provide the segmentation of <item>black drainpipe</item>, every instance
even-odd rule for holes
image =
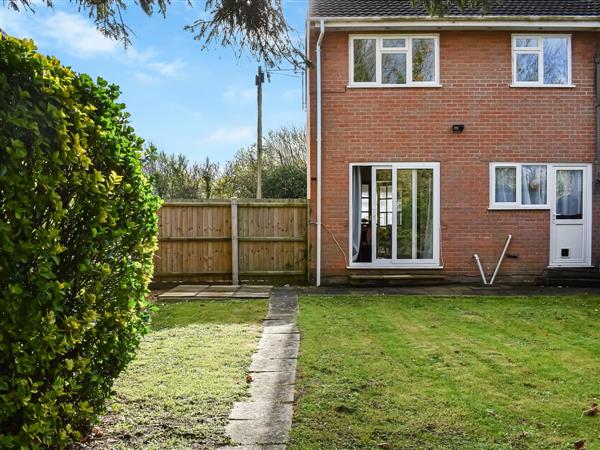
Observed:
[[[597,142],[596,167],[596,181],[600,182],[600,48],[599,46],[595,60],[596,76],[596,108]]]

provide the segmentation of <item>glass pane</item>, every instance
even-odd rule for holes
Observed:
[[[435,48],[434,39],[430,38],[417,38],[412,40],[412,59],[413,81],[418,82],[430,82],[435,80]]]
[[[393,212],[392,207],[392,169],[380,169],[376,171],[376,204],[378,208],[377,215],[376,240],[377,240],[376,253],[376,257],[380,259],[391,259],[392,255],[392,216]]]
[[[417,172],[417,225],[416,229],[417,249],[417,259],[433,259],[433,169],[420,169],[415,172]]]
[[[583,204],[583,170],[557,170],[556,175],[556,209],[557,219],[581,219],[583,216],[582,212]]]
[[[516,167],[496,167],[495,172],[495,201],[501,203],[516,203]]]
[[[376,39],[356,39],[353,41],[354,55],[354,82],[376,82]]]
[[[534,82],[538,81],[538,58],[539,60],[538,54],[530,54],[532,53],[522,54],[516,54],[517,62],[516,66],[517,74],[516,80],[522,82]]]
[[[382,56],[382,84],[406,84],[406,53],[384,54]]]
[[[536,48],[539,46],[538,39],[536,38],[528,38],[522,37],[524,38],[517,38],[516,41],[516,46],[520,48]]]
[[[532,165],[522,165],[522,205],[543,205],[547,204],[547,170],[546,166]]]
[[[386,48],[405,48],[406,46],[406,40],[404,39],[383,39],[383,47]]]
[[[544,84],[556,84],[563,85],[568,83],[568,38],[544,38]]]
[[[407,169],[398,169],[397,175],[397,259],[412,259],[413,255],[412,250],[413,235],[412,234],[412,198],[413,170]]]

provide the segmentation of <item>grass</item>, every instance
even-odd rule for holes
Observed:
[[[309,297],[301,298],[299,323],[302,335],[296,407],[291,449],[572,449],[576,440],[585,439],[587,450],[600,449],[600,417],[584,417],[581,412],[600,396],[600,297],[489,298],[373,297]]]
[[[87,448],[134,449],[196,449],[213,448],[227,443],[224,430],[229,412],[234,402],[247,395],[246,371],[260,335],[261,323],[266,311],[266,301],[196,302],[163,304],[154,318],[151,332],[143,339],[136,358],[115,383],[116,396],[101,426],[95,430],[101,435],[89,443]]]

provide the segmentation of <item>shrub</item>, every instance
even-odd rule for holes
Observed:
[[[264,194],[265,198],[285,198],[289,199],[302,198],[306,198],[306,178],[307,176],[306,169],[293,166],[275,166],[267,172],[265,178],[263,186]]]
[[[61,65],[57,59],[40,55],[31,41],[0,37],[0,448],[61,448],[82,437],[102,411],[105,399],[110,395],[113,381],[132,358],[148,319],[147,287],[152,271],[152,256],[156,246],[158,199],[151,194],[151,189],[141,170],[142,140],[135,135],[122,104],[116,102],[120,91],[99,78],[95,84],[88,75],[80,75]]]

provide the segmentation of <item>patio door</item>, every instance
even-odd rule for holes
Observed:
[[[372,261],[377,264],[411,268],[422,267],[433,267],[439,265],[439,163],[399,163],[372,167],[371,185],[372,191],[372,243]]]
[[[556,165],[551,167],[550,177],[551,183],[550,189],[551,215],[550,238],[550,266],[557,267],[585,267],[591,265],[591,202],[592,190],[590,165]]]

